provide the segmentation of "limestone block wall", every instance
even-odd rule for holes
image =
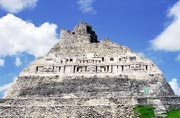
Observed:
[[[4,107],[1,109],[0,110],[0,115],[4,117],[11,117],[15,118],[22,117],[34,118],[38,118],[42,117],[47,118],[51,117],[56,118],[60,118],[58,117],[64,118],[68,118],[66,117],[73,118],[82,118],[80,117],[87,118],[125,118],[129,118],[133,116],[133,108],[132,106],[128,106],[121,105],[117,106],[41,106],[23,107]]]
[[[14,83],[8,93],[6,97],[7,98],[28,97],[42,97],[44,96],[49,97],[53,96],[58,97],[74,97],[72,98],[81,97],[102,97],[106,98],[115,97],[113,98],[124,96],[157,96],[174,95],[173,91],[172,90],[169,85],[165,82],[163,78],[151,79],[143,80],[139,80],[130,78],[114,77],[99,77],[93,76],[95,77],[76,76],[72,77],[73,76],[67,76],[61,77],[57,75],[58,76],[43,76],[45,77],[39,76],[19,77]],[[158,81],[164,84],[155,88],[151,88],[152,85],[158,85]],[[150,90],[144,90],[148,88]]]
[[[179,109],[180,104],[176,103],[180,103],[180,99],[179,97],[171,96],[165,97],[134,97],[104,98],[65,98],[53,97],[29,98],[7,99],[0,100],[0,115],[4,117],[34,117],[32,118],[41,117],[67,117],[76,118],[83,117],[114,118],[129,118],[133,116],[134,114],[133,109],[135,106],[142,105],[154,105],[159,106],[152,101],[156,100],[160,100],[166,108],[167,111],[171,109]]]

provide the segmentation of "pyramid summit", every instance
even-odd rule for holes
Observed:
[[[167,82],[160,69],[150,60],[137,54],[127,47],[119,45],[110,41],[109,39],[98,41],[96,33],[91,26],[84,22],[79,23],[72,31],[66,30],[61,30],[60,37],[60,41],[50,50],[48,54],[43,57],[38,58],[31,63],[30,66],[24,69],[13,83],[11,87],[8,91],[4,99],[0,100],[0,115],[6,117],[30,117],[34,118],[38,117],[69,118],[79,118],[83,117],[90,118],[129,118],[135,115],[134,114],[133,107],[140,105],[153,105],[156,109],[156,116],[171,109],[179,109],[180,105],[178,105],[180,98],[174,95],[174,92]]]
[[[65,30],[61,30],[60,37],[60,42],[54,46],[46,56],[42,58],[36,60],[27,68],[19,76],[34,75],[48,75],[69,76],[82,76],[80,75],[87,76],[112,76],[110,77],[123,75],[132,76],[137,79],[150,79],[143,76],[149,76],[162,75],[162,73],[156,65],[151,61],[145,58],[139,56],[128,48],[124,46],[121,46],[112,42],[108,39],[102,40],[100,43],[97,39],[97,34],[93,31],[92,27],[86,23],[82,22],[75,27],[73,31]]]
[[[61,39],[60,41],[61,45],[64,44],[65,46],[70,45],[74,44],[73,43],[77,44],[78,43],[96,43],[98,42],[96,33],[93,30],[91,25],[90,27],[87,23],[83,22],[80,22],[80,24],[76,26],[75,27],[73,31],[63,30],[61,30],[60,37],[61,35]]]

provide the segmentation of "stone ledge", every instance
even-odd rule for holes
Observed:
[[[126,96],[128,97],[123,96],[125,97],[113,98],[75,98],[64,98],[58,97],[42,98],[26,98],[8,99],[1,99],[0,102],[0,106],[94,106],[103,105],[107,106],[120,105],[124,104],[125,106],[131,105],[129,106],[144,105],[148,105],[159,104],[153,101],[160,100],[163,105],[180,105],[180,97],[168,96],[170,97],[134,97]]]

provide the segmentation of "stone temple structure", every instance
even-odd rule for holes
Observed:
[[[153,62],[146,58],[140,56],[128,48],[114,43],[107,39],[100,41],[97,40],[97,35],[87,23],[82,22],[75,27],[73,31],[65,30],[61,30],[60,41],[50,50],[48,54],[43,57],[40,57],[33,61],[30,66],[24,69],[13,83],[11,87],[8,91],[4,99],[0,100],[0,117],[7,118],[22,118],[44,118],[42,117],[51,118],[130,118],[134,116],[133,107],[140,105],[154,105],[156,116],[160,115],[171,109],[180,109],[180,97],[175,96],[171,88],[165,79],[161,71]]]

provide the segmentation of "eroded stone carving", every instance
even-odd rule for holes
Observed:
[[[42,64],[37,64],[33,66],[30,67],[32,71],[36,74],[44,72],[48,74],[48,73],[55,74],[61,73],[62,74],[64,73],[69,74],[88,73],[88,72],[92,74],[101,73],[106,73],[106,74],[110,73],[119,74],[131,72],[137,72],[135,73],[141,72],[152,73],[156,72],[160,74],[161,74],[161,71],[151,62],[145,61],[141,61],[144,60],[140,57],[137,56],[139,55],[134,56],[135,54],[130,55],[125,57],[121,56],[122,57],[116,56],[117,57],[109,55],[107,56],[100,56],[96,55],[93,53],[89,53],[87,54],[83,54],[76,56],[68,58],[64,57],[63,58],[59,57],[57,61],[56,59],[57,57],[53,59],[54,58],[50,59],[54,61],[52,62],[50,62],[46,59],[40,61],[46,61],[46,63]]]
[[[97,36],[91,27],[87,23],[81,22],[80,25],[76,26],[73,31],[65,30],[61,30],[61,35],[60,42],[54,46],[46,56],[37,60],[33,62],[29,69],[25,69],[20,75],[33,74],[40,74],[44,73],[49,74],[72,74],[76,75],[81,74],[91,74],[94,76],[93,74],[109,74],[114,73],[112,74],[135,73],[146,73],[150,74],[153,73],[162,74],[158,67],[154,63],[147,59],[139,56],[128,48],[117,44],[112,43],[109,39],[105,39],[100,42],[97,40]],[[32,71],[26,71],[30,69]]]

